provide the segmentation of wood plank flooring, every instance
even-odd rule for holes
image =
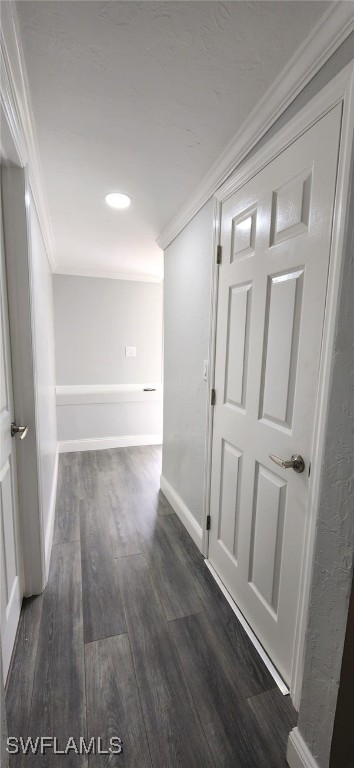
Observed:
[[[288,733],[297,721],[290,699],[281,695],[207,568],[198,550],[160,490],[161,450],[158,446],[61,455],[55,529],[48,586],[42,597],[24,601],[17,645],[6,692],[9,735],[19,737],[56,736],[62,749],[72,736],[77,743],[100,737],[102,749],[108,749],[111,736],[122,739],[123,753],[77,755],[73,749],[66,755],[54,755],[49,748],[44,756],[30,754],[11,756],[10,766],[77,768],[109,767],[144,768],[287,768],[285,756]]]
[[[43,596],[43,600],[29,722],[29,735],[33,736],[50,735],[57,736],[60,742],[66,744],[70,735],[77,740],[84,734],[86,726],[85,673],[83,647],[82,597],[81,590],[80,547],[79,542],[70,542],[54,548],[52,554],[50,579]],[[25,765],[37,765],[50,768],[53,764],[53,755],[49,752],[39,759],[35,756],[26,759]],[[77,758],[75,754],[71,753],[67,756],[55,758],[58,765],[71,766],[86,764],[85,758]]]
[[[123,756],[110,761],[109,765],[124,765],[128,768],[151,768],[151,762],[143,716],[141,710],[128,634],[116,636],[90,643],[85,646],[85,661],[87,688],[87,731],[89,740],[98,734],[102,737],[104,744],[108,743],[110,738],[119,735],[123,745]],[[89,755],[89,765],[102,766],[107,765],[107,756]]]

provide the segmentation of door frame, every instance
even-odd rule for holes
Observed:
[[[18,585],[18,597],[15,602],[19,612],[15,611],[11,621],[8,613],[8,609],[13,593],[13,586],[10,595],[7,589],[6,623],[4,628],[8,636],[5,648],[6,656],[2,650],[0,641],[0,650],[2,654],[2,668],[1,673],[6,681],[11,663],[11,657],[15,643],[20,616],[24,587],[23,546],[20,522],[19,488],[18,483],[17,450],[14,440],[10,439],[10,452],[0,469],[0,473],[9,461],[10,456],[11,467],[10,471],[12,498],[12,510],[15,557]],[[11,421],[13,421],[15,411],[10,328],[9,315],[9,308],[6,271],[6,256],[3,209],[2,202],[2,188],[1,191],[1,208],[0,215],[2,230],[2,237],[0,237],[0,247],[4,249],[0,266],[0,281],[5,282],[0,290],[2,303],[2,312],[0,309],[0,325],[5,324],[2,330],[3,340],[4,370],[7,393],[7,401],[8,411],[11,415]],[[3,519],[0,523],[3,527],[1,535],[3,539],[3,550],[5,558],[5,573],[6,569],[7,551],[4,531],[4,508],[2,512]],[[11,643],[11,655],[7,657],[7,650]],[[1,634],[1,641],[4,641],[4,634]]]
[[[321,470],[325,440],[330,382],[337,316],[347,220],[347,205],[350,182],[350,163],[353,146],[354,114],[354,62],[345,67],[275,135],[238,168],[232,176],[223,183],[214,196],[214,233],[209,346],[209,387],[213,389],[215,382],[216,333],[218,302],[219,269],[217,265],[216,251],[220,241],[222,203],[243,186],[313,125],[338,104],[342,104],[342,117],[337,178],[329,269],[317,398],[309,496],[309,511],[305,533],[305,545],[296,628],[295,645],[290,691],[294,706],[299,710],[304,668],[305,640],[311,582],[316,526],[321,488]],[[210,500],[214,407],[209,403],[207,415],[206,454],[202,554],[208,559],[209,537],[207,529],[207,516],[211,515]]]
[[[20,140],[20,133],[16,134],[17,120],[5,107],[5,98],[0,110],[2,130],[0,149],[0,156],[2,168],[2,193],[7,282],[14,407],[16,422],[29,425],[29,433],[17,454],[17,477],[22,575],[22,597],[41,593],[46,586],[47,574],[43,534],[39,464],[39,455],[36,400],[37,386],[35,365],[31,273],[31,250],[28,211],[27,207],[31,188],[28,175],[27,156]]]
[[[5,182],[3,193],[5,247],[8,261],[7,271],[14,400],[16,418],[30,425],[29,434],[17,452],[20,526],[22,538],[27,543],[23,553],[24,595],[29,596],[41,593],[47,584],[51,542],[51,529],[44,538],[43,524],[42,491],[40,464],[41,459],[38,424],[38,387],[34,345],[35,338],[34,317],[35,312],[32,281],[33,274],[30,205],[35,207],[50,264],[53,271],[55,266],[53,238],[46,199],[44,194],[40,162],[33,121],[26,70],[16,9],[12,2],[2,8],[0,36],[1,40],[0,60],[1,66],[0,91],[1,96],[0,113],[1,125],[0,150]],[[57,485],[55,473],[53,487]]]
[[[15,421],[29,426],[28,435],[23,442],[18,442],[16,456],[22,574],[22,597],[41,593],[46,585],[46,565],[41,502],[40,457],[38,439],[38,412],[37,405],[38,389],[34,351],[34,343],[31,248],[30,226],[28,204],[30,193],[27,169],[9,162],[1,146],[3,217],[7,287],[14,410]]]

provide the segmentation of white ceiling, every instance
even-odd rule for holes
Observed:
[[[27,0],[17,5],[46,191],[54,234],[57,265],[60,271],[90,271],[98,273],[162,276],[163,267],[162,254],[155,240],[190,195],[329,4],[317,1],[249,2],[66,2]],[[132,196],[132,205],[127,211],[114,211],[106,206],[103,195],[116,189]]]

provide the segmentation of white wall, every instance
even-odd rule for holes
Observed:
[[[159,442],[162,438],[162,284],[100,278],[54,275],[54,299],[57,393],[58,439],[61,443],[61,450],[75,450],[106,446],[105,439],[110,438],[110,444],[126,444],[144,442]],[[125,357],[125,346],[136,346],[136,357]],[[143,393],[144,386],[156,386],[158,392]]]
[[[39,488],[47,569],[49,564],[55,507],[57,472],[57,436],[55,384],[54,322],[53,317],[53,277],[48,260],[35,206],[32,197],[29,208],[30,224],[30,256],[32,291],[32,316],[34,347],[34,359],[36,382],[36,411],[37,441],[39,461]]]
[[[162,476],[186,506],[199,526],[202,520],[203,506],[207,398],[207,385],[203,378],[203,361],[208,358],[210,297],[213,250],[213,201],[210,200],[165,251],[164,306],[164,439]]]

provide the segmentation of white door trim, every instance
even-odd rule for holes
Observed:
[[[209,362],[208,369],[208,377],[207,381],[208,393],[214,387],[215,375],[216,335],[217,301],[219,278],[219,272],[216,261],[216,252],[220,237],[221,203],[214,196],[213,223],[213,252],[215,255],[212,266],[210,301],[210,321],[209,344],[208,358]],[[211,479],[212,446],[213,438],[213,407],[211,404],[211,398],[209,397],[207,409],[205,451],[204,488],[204,519],[202,527],[202,546],[201,550],[204,557],[208,558],[209,540],[209,535],[206,524],[206,518],[209,513],[210,507]]]
[[[23,443],[18,444],[17,457],[17,468],[21,540],[27,544],[23,548],[24,596],[42,593],[46,583],[45,555],[41,501],[41,480],[39,468],[40,462],[38,439],[37,381],[34,354],[33,310],[30,261],[31,257],[30,242],[25,201],[29,188],[26,170],[18,166],[5,164],[2,168],[2,192],[9,314],[15,418],[18,423],[29,425],[29,432]]]
[[[298,728],[296,727],[290,732],[287,750],[287,761],[290,767],[291,768],[319,768],[318,764],[311,753]]]
[[[350,63],[282,129],[226,182],[220,187],[215,196],[214,216],[215,248],[214,264],[216,264],[216,246],[220,242],[221,204],[239,189],[338,103],[342,103],[343,112],[336,193],[324,329],[319,379],[319,386],[316,411],[314,444],[309,501],[308,525],[305,535],[306,547],[298,613],[293,669],[290,690],[294,706],[299,710],[304,666],[305,637],[311,581],[315,532],[321,485],[321,470],[329,393],[330,374],[334,343],[335,324],[337,313],[346,221],[346,214],[354,123],[354,63]],[[207,517],[210,513],[211,452],[213,425],[213,407],[209,406],[206,443],[207,447],[204,496],[205,500],[203,527],[203,555],[208,557],[208,534],[206,530]],[[211,307],[210,350],[210,387],[213,387],[215,372],[215,353],[217,302],[218,268],[214,266]]]

